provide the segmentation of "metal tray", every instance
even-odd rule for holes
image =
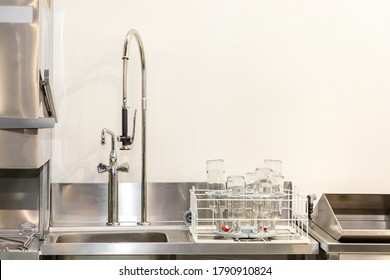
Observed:
[[[323,194],[313,211],[312,218],[313,222],[335,239],[341,242],[390,242],[390,195],[386,194]]]

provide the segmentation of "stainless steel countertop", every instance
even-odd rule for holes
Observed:
[[[319,242],[319,247],[329,254],[336,253],[381,253],[385,254],[386,253],[390,253],[390,243],[343,243],[336,240],[315,224],[313,222],[309,222],[309,233],[313,238]]]
[[[292,243],[260,242],[246,241],[228,243],[217,240],[205,243],[198,243],[194,242],[187,226],[168,226],[154,226],[142,227],[136,226],[104,227],[71,227],[51,228],[50,234],[43,243],[41,247],[41,251],[42,255],[139,255],[241,255],[312,255],[319,253],[319,244],[311,237],[309,243]],[[132,242],[108,243],[56,243],[57,238],[61,235],[78,233],[105,232],[133,232],[135,231],[162,232],[167,234],[168,238],[168,242],[143,243]]]

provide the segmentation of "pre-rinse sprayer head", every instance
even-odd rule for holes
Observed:
[[[122,135],[117,137],[117,142],[122,142],[122,147],[119,149],[124,150],[130,150],[130,147],[134,141],[135,134],[136,116],[137,110],[134,111],[133,122],[133,127],[132,136],[128,136],[128,113],[127,109],[124,105],[122,108]]]

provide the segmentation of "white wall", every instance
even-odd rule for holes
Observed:
[[[388,1],[290,0],[269,1],[257,0],[234,1],[220,0],[197,1],[193,0],[140,1],[118,0],[55,0],[54,68],[55,76],[54,86],[60,121],[54,131],[53,182],[106,182],[106,175],[96,173],[97,163],[108,161],[109,145],[100,147],[100,129],[106,127],[120,134],[122,45],[126,32],[133,27],[141,33],[146,52],[148,109],[148,181],[205,181],[205,160],[216,158],[225,158],[228,174],[243,174],[260,166],[265,158],[282,159],[285,178],[292,181],[305,193],[342,192],[367,192],[390,193],[387,176],[390,172],[390,5]],[[133,43],[132,50],[135,60],[130,62],[129,89],[131,111],[140,104],[140,69],[137,49]],[[138,131],[133,151],[119,153],[119,162],[129,161],[133,170],[129,175],[120,174],[120,181],[140,181],[140,132]]]

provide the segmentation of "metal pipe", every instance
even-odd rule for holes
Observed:
[[[148,225],[151,223],[147,222],[147,191],[146,168],[146,75],[145,56],[143,44],[141,38],[139,34],[135,29],[132,29],[127,32],[124,42],[123,53],[123,101],[122,110],[126,110],[127,106],[127,68],[129,57],[129,50],[130,42],[133,37],[137,42],[140,54],[142,76],[141,99],[142,112],[141,139],[142,144],[141,145],[142,152],[141,155],[141,196],[141,221],[137,224],[142,225]],[[133,129],[133,139],[134,137],[134,127]],[[122,135],[122,137],[126,137],[126,135]],[[133,119],[135,120],[135,114]]]
[[[109,171],[109,179],[108,186],[109,184],[108,193],[108,218],[107,225],[110,226],[117,226],[120,224],[119,221],[119,209],[118,200],[119,202],[118,196],[119,190],[118,183],[118,179],[116,167],[116,165],[117,164],[113,165]]]
[[[109,157],[109,165],[99,164],[98,169],[99,174],[103,172],[108,172],[108,214],[108,218],[107,225],[111,226],[115,226],[119,225],[119,218],[118,195],[119,191],[117,173],[117,157],[115,149],[115,135],[110,129],[104,128],[101,133],[101,144],[104,145],[106,141],[106,132],[111,136],[111,149]]]

